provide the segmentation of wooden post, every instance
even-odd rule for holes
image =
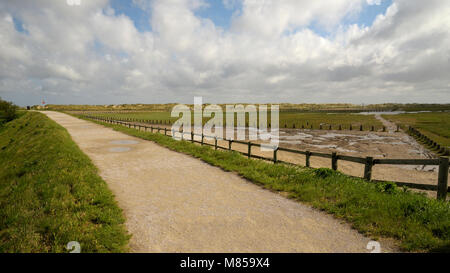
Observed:
[[[167,128],[164,128],[164,133],[167,137]]]
[[[332,169],[336,171],[338,166],[338,159],[337,154],[338,153],[334,152],[332,154]]]
[[[192,130],[191,132],[191,141],[193,144],[194,140],[194,134]]]
[[[204,141],[204,135],[202,131],[201,140],[201,144],[203,147]]]
[[[231,152],[232,148],[232,144],[233,140],[227,140],[229,141],[228,145],[229,144],[228,150],[230,150]]]
[[[217,150],[218,146],[218,142],[217,137],[213,138],[215,139],[215,150]]]
[[[306,151],[306,167],[310,167],[310,161],[311,153],[310,151]]]
[[[366,160],[364,172],[364,179],[371,181],[372,172],[373,162],[373,157],[366,157]]]
[[[273,161],[276,165],[277,161],[277,154],[278,148],[277,146],[274,150],[273,157]]]
[[[248,158],[251,158],[251,142],[248,142]]]
[[[437,199],[440,200],[446,200],[447,193],[448,187],[448,182],[449,162],[449,158],[445,157],[440,157],[439,171],[438,176],[438,184]]]

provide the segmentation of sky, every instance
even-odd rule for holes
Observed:
[[[405,103],[450,103],[450,1],[433,0],[223,0],[4,0],[0,2],[0,97],[22,106],[39,104],[43,100],[51,104],[112,104],[135,103],[193,103],[194,96],[202,96],[204,102],[217,103],[346,103],[365,104],[390,102]]]

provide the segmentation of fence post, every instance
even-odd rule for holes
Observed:
[[[277,161],[277,155],[278,147],[275,147],[273,155],[273,161],[276,165]]]
[[[167,135],[167,128],[164,128],[164,133],[166,137]]]
[[[251,158],[251,143],[249,140],[248,145],[248,158]]]
[[[337,154],[338,153],[334,152],[332,154],[332,169],[336,171],[338,167],[338,159]]]
[[[364,179],[371,181],[372,172],[373,162],[373,157],[366,157],[366,160],[364,172]]]
[[[446,200],[447,193],[448,187],[448,182],[449,162],[449,158],[445,157],[440,157],[439,171],[438,176],[438,184],[437,199],[440,200]]]
[[[230,139],[229,141],[228,139],[229,143],[228,142],[229,146],[228,148],[231,152],[232,146],[232,142],[234,141]]]
[[[215,149],[216,151],[218,147],[217,143],[218,141],[216,136],[215,139]]]
[[[201,138],[201,144],[203,147],[204,141],[204,135],[202,131]]]
[[[191,132],[191,141],[193,144],[194,140],[194,134],[192,130]]]
[[[310,161],[311,153],[310,151],[306,151],[306,167],[310,167]]]

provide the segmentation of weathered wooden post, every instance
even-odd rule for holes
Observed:
[[[445,157],[440,157],[439,162],[438,184],[437,199],[440,200],[446,200],[448,188],[448,182],[449,162],[449,158]]]
[[[214,137],[215,142],[214,146],[216,151],[218,148],[218,141],[217,137],[218,136]]]
[[[373,162],[373,157],[366,157],[366,160],[364,172],[364,179],[371,181],[372,172]]]
[[[248,158],[251,158],[251,143],[249,140],[248,145]]]
[[[277,155],[278,147],[276,147],[274,148],[273,157],[273,161],[276,165],[277,161]]]
[[[310,161],[311,153],[310,151],[306,151],[306,167],[310,167]]]
[[[332,169],[336,171],[338,166],[338,159],[337,154],[338,153],[334,152],[332,154]]]
[[[192,130],[191,133],[191,142],[194,143],[194,134]]]
[[[228,142],[228,150],[230,150],[231,152],[232,148],[232,144],[233,140],[228,140],[229,144]]]
[[[201,138],[201,144],[203,147],[204,143],[204,135],[202,131]]]

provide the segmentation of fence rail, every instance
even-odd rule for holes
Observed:
[[[372,157],[363,158],[343,155],[339,155],[334,152],[332,154],[298,150],[255,143],[245,141],[225,139],[192,132],[174,132],[165,128],[149,126],[118,120],[111,118],[104,118],[87,115],[79,115],[85,118],[101,121],[113,124],[123,125],[129,128],[134,128],[140,130],[143,128],[146,132],[150,129],[151,133],[155,130],[159,133],[164,130],[164,135],[173,137],[199,144],[214,147],[215,149],[232,150],[250,158],[260,159],[277,163],[284,163],[297,165],[292,163],[278,160],[277,151],[281,151],[305,155],[306,159],[305,166],[310,168],[310,160],[311,156],[326,158],[331,159],[331,167],[334,171],[338,169],[338,160],[348,161],[364,165],[364,179],[373,182],[387,182],[389,181],[372,180],[372,168],[376,165],[439,165],[438,177],[438,181],[437,185],[421,184],[402,182],[392,182],[398,185],[417,189],[437,191],[437,199],[446,200],[447,192],[450,192],[450,187],[448,186],[449,158],[445,157],[441,157],[437,159],[375,159]],[[268,158],[250,153],[252,147],[263,147],[271,147],[273,151],[273,158]],[[231,149],[233,143],[247,145],[248,148],[247,153]],[[228,141],[228,147],[223,147],[218,145],[218,140],[224,141]],[[214,139],[214,144],[205,142],[205,138]],[[200,137],[200,141],[195,139],[195,137]],[[186,139],[184,135],[190,135]]]

